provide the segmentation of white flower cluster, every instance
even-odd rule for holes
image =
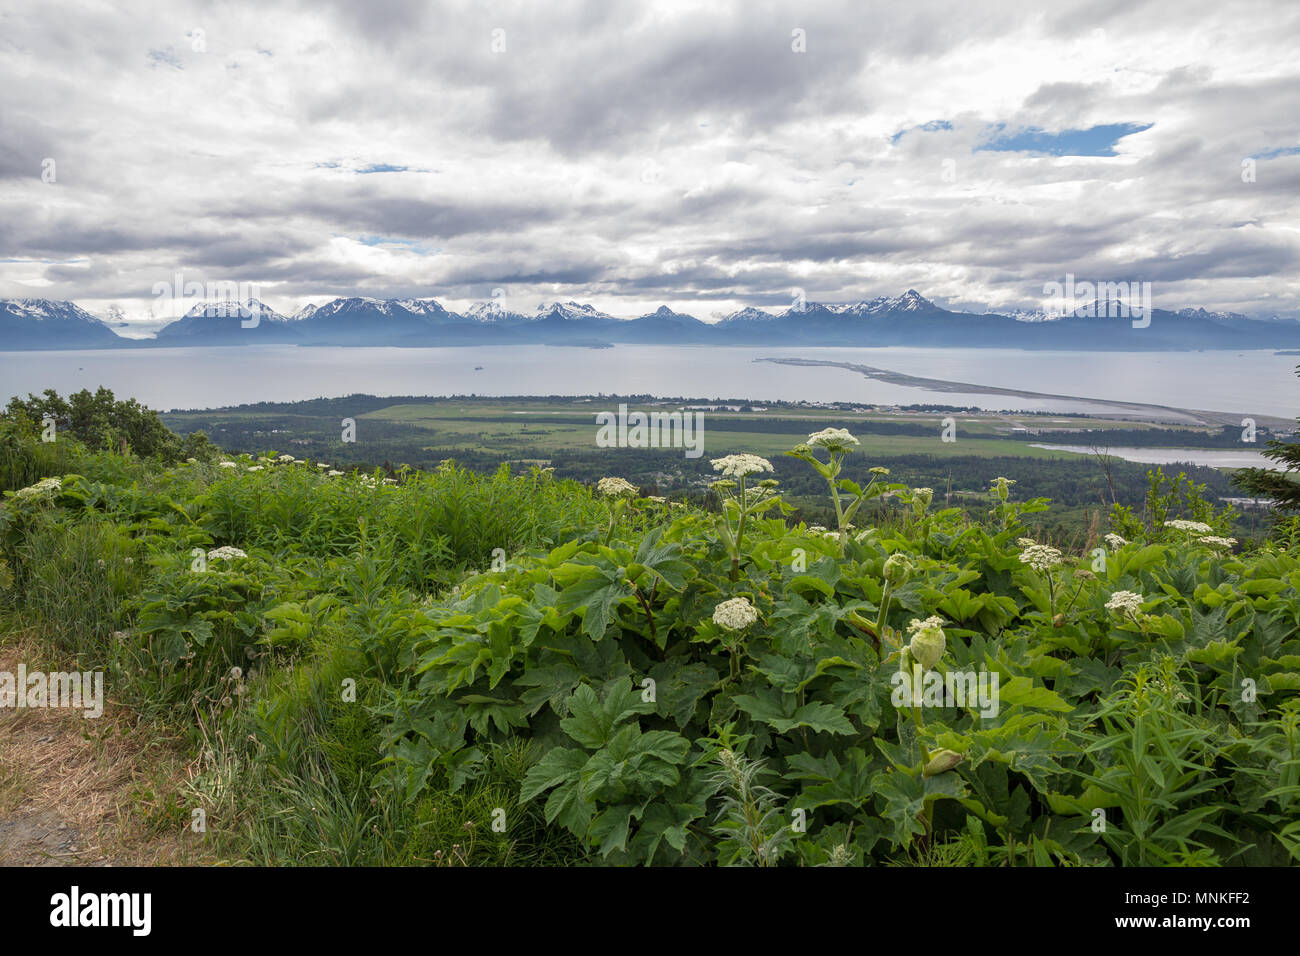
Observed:
[[[751,454],[735,454],[712,460],[713,470],[722,472],[726,476],[739,478],[758,473],[774,471],[773,465],[767,459]]]
[[[1109,533],[1104,536],[1104,540],[1111,551],[1117,551],[1124,546],[1128,544],[1127,540],[1121,536],[1115,533]]]
[[[1199,543],[1218,548],[1233,548],[1238,542],[1235,538],[1209,535],[1200,537],[1197,540]]]
[[[831,451],[847,451],[860,444],[859,440],[845,429],[827,428],[808,436],[807,444],[814,447],[824,447]]]
[[[946,637],[943,630],[944,619],[935,615],[922,620],[912,619],[907,630],[913,635],[908,645],[912,658],[926,670],[932,669],[942,656],[946,648]]]
[[[276,460],[282,463],[294,463],[296,460],[293,455],[285,454],[281,454]]]
[[[1126,590],[1114,591],[1105,606],[1108,610],[1122,614],[1135,615],[1139,612],[1144,601],[1144,597],[1138,593]]]
[[[52,477],[41,480],[34,485],[19,490],[14,493],[14,498],[18,500],[51,496],[62,488],[61,478]]]
[[[716,606],[713,616],[713,621],[727,630],[736,631],[742,630],[753,624],[758,618],[758,612],[746,598],[738,597],[723,602]]]
[[[225,468],[238,468],[238,463],[233,461],[218,461],[218,467]]]
[[[231,546],[225,546],[211,550],[207,554],[207,561],[226,560],[231,560],[247,557],[247,554],[241,549]]]
[[[636,497],[639,488],[622,478],[618,477],[606,477],[599,480],[597,484],[597,491],[600,496],[614,498],[627,498]]]
[[[1033,544],[1025,547],[1019,556],[1021,562],[1040,572],[1044,572],[1061,563],[1063,554],[1057,549],[1046,545]]]
[[[1207,524],[1201,522],[1181,519],[1177,519],[1164,522],[1165,527],[1184,531],[1195,532],[1201,534],[1209,534],[1213,529]]]
[[[332,469],[327,472],[327,476],[331,477],[338,476],[342,476],[344,473],[341,471]]]

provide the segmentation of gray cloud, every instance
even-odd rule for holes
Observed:
[[[148,290],[175,275],[259,283],[264,298],[284,310],[332,295],[429,295],[469,301],[504,285],[519,302],[579,298],[620,314],[642,314],[662,302],[703,315],[745,304],[782,308],[796,285],[823,302],[918,290],[955,308],[1034,307],[1044,282],[1071,271],[1083,279],[1153,281],[1157,304],[1300,316],[1300,155],[1275,152],[1300,144],[1300,67],[1293,55],[1300,8],[1245,0],[1071,0],[1056,4],[930,1],[866,8],[847,1],[810,7],[795,2],[518,3],[332,2],[212,4],[150,0],[120,11],[86,1],[0,14],[0,260],[0,293],[119,302],[137,316],[155,307]],[[977,151],[998,129],[1058,132],[1124,123],[1153,125],[1118,142],[1114,158]],[[41,181],[43,159],[56,160],[57,182]],[[791,49],[800,30],[807,52]]]

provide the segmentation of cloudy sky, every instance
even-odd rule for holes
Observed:
[[[0,10],[0,297],[68,298],[101,315],[116,303],[132,321],[175,311],[152,290],[173,280],[246,283],[281,312],[341,295],[434,297],[456,309],[503,289],[507,307],[529,312],[543,301],[576,299],[624,316],[666,305],[706,318],[747,305],[784,309],[798,287],[810,301],[846,302],[915,289],[951,309],[1038,308],[1047,280],[1151,281],[1156,307],[1194,306],[1300,319],[1300,3],[1095,0],[1050,2],[767,3],[760,0],[638,3],[350,2],[270,3],[18,1]]]

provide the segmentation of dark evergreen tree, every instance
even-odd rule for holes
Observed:
[[[1233,475],[1233,483],[1254,497],[1272,499],[1279,511],[1300,511],[1300,483],[1292,479],[1291,474],[1300,470],[1300,441],[1285,442],[1272,439],[1261,454],[1283,466],[1283,471],[1261,468],[1240,469]],[[1300,376],[1300,365],[1295,372]],[[1300,418],[1296,422],[1300,427]]]

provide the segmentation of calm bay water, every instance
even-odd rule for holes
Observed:
[[[1193,464],[1218,468],[1264,467],[1277,469],[1277,463],[1265,458],[1260,452],[1231,450],[1146,447],[1097,446],[1103,453],[1128,461],[1149,464],[1169,465],[1176,464]],[[1094,449],[1090,446],[1035,443],[1031,447],[1089,455],[1094,455]]]
[[[998,349],[696,347],[626,345],[603,349],[523,346],[424,349],[299,347],[196,348],[78,351],[0,352],[0,399],[54,387],[60,394],[101,385],[161,410],[212,407],[266,401],[287,401],[354,394],[440,396],[455,394],[502,395],[648,394],[674,396],[908,404],[923,403],[1050,411],[1106,411],[1093,403],[934,391],[876,381],[840,368],[783,366],[754,360],[774,356],[848,362],[938,379],[1098,399],[1295,418],[1300,412],[1300,386],[1294,374],[1296,359],[1267,351],[1126,353],[1032,352]]]

